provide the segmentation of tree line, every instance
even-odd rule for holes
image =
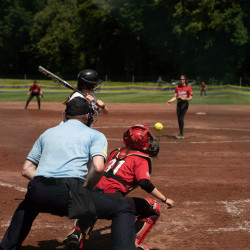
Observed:
[[[242,77],[250,81],[249,61],[250,57],[249,31],[250,25],[250,2],[245,0],[124,0],[2,0],[0,4],[0,72],[2,76],[9,74],[36,74],[38,65],[43,65],[53,72],[63,75],[74,75],[84,68],[92,68],[104,75],[123,75],[127,76],[138,75],[148,76],[157,75],[166,75],[170,77],[175,77],[181,74],[185,74],[191,77],[204,77],[213,76],[221,79]]]

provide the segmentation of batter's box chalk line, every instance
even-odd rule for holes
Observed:
[[[19,187],[19,186],[7,183],[1,182],[0,181],[0,186],[11,188],[15,189],[21,192],[25,192],[28,190],[25,188]]]
[[[240,205],[247,209],[247,205],[250,203],[250,199],[244,199],[246,200],[242,200],[224,201],[217,201],[214,203],[219,204],[224,205],[224,206],[226,210],[232,217],[237,226],[238,227],[221,228],[213,229],[209,229],[206,231],[215,232],[221,232],[219,231],[226,232],[241,231],[245,231],[250,232],[250,226],[248,221],[244,220],[246,218],[241,218],[241,214],[242,212],[238,207],[237,209],[237,204],[238,206]],[[182,203],[189,206],[194,205],[213,205],[213,203],[211,202],[195,202],[197,201],[191,202],[190,201]]]

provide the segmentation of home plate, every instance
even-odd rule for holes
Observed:
[[[198,112],[195,114],[200,115],[206,115],[206,113],[204,112]]]

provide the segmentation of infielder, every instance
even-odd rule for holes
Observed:
[[[206,92],[207,88],[207,86],[204,81],[203,81],[200,86],[200,96],[201,98],[204,92],[205,97],[206,96],[207,96]]]
[[[38,108],[40,111],[40,97],[43,97],[43,94],[41,88],[37,83],[37,80],[34,80],[33,84],[30,87],[29,92],[28,90],[27,94],[29,97],[27,101],[24,109],[26,110],[29,104],[29,103],[34,96],[36,97],[38,104]]]
[[[23,242],[27,236],[35,219],[40,212],[49,213],[61,216],[68,216],[71,218],[80,218],[88,223],[89,219],[99,218],[112,220],[112,231],[113,249],[118,250],[135,250],[135,230],[134,225],[135,215],[133,209],[127,202],[109,197],[91,190],[98,182],[103,174],[104,168],[104,164],[107,154],[107,140],[103,134],[86,126],[92,108],[85,98],[77,97],[67,103],[65,112],[67,121],[55,127],[48,129],[38,138],[29,154],[23,166],[22,175],[30,180],[25,198],[20,204],[14,214],[11,222],[4,236],[0,245],[0,249],[7,250],[13,250],[20,249]],[[83,185],[86,179],[88,174],[88,182],[86,188]]]
[[[176,100],[177,100],[177,113],[179,129],[179,133],[176,137],[176,139],[184,139],[183,128],[184,130],[184,117],[188,109],[189,105],[189,101],[193,100],[192,99],[193,93],[191,88],[188,83],[186,76],[182,75],[181,75],[179,84],[175,89],[175,96],[168,101],[167,104],[169,105]]]
[[[119,148],[110,153],[106,166],[104,175],[94,189],[96,191],[117,198],[127,201],[132,206],[136,213],[137,219],[135,223],[136,235],[135,243],[138,249],[148,249],[147,246],[141,244],[156,222],[160,215],[160,204],[156,201],[150,198],[144,198],[146,199],[125,196],[139,186],[147,192],[165,204],[171,209],[174,205],[174,201],[168,198],[164,195],[154,186],[150,180],[150,175],[152,168],[151,157],[155,158],[159,151],[159,145],[157,139],[151,132],[148,127],[143,124],[136,124],[128,129],[123,136],[123,141],[126,147]],[[83,248],[85,235],[86,236],[88,225],[80,220],[76,220],[72,228],[64,242],[64,250]]]

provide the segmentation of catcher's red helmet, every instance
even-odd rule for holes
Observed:
[[[146,125],[142,124],[135,124],[126,131],[123,136],[123,141],[126,146],[131,149],[134,149],[142,151],[148,154],[152,157],[156,157],[159,151],[159,146],[158,142],[156,138],[151,132],[149,128]]]

